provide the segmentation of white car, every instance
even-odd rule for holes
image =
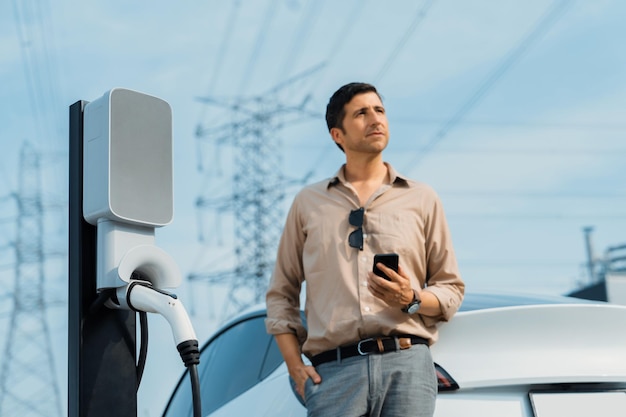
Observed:
[[[460,310],[451,321],[440,326],[440,341],[431,347],[439,379],[439,388],[435,417],[580,417],[585,416],[626,417],[626,307],[600,302],[590,302],[568,297],[542,297],[499,294],[467,294]],[[265,311],[262,306],[243,314],[221,327],[203,347],[199,368],[203,415],[214,417],[300,417],[306,416],[306,411],[291,390],[287,370],[274,339],[265,332]],[[181,417],[192,416],[191,386],[186,372],[174,392],[163,415],[167,417]]]

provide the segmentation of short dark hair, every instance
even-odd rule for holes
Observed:
[[[374,86],[368,83],[356,82],[352,82],[340,87],[331,97],[327,105],[326,114],[326,118],[327,126],[329,131],[335,127],[341,129],[344,133],[343,120],[345,116],[345,105],[351,101],[354,96],[370,92],[376,93],[382,102],[382,99]],[[336,143],[336,144],[343,153],[344,149],[340,144]]]
[[[373,85],[367,83],[353,82],[340,87],[331,97],[327,106],[326,113],[326,120],[329,132],[334,126],[343,130],[343,120],[345,116],[345,105],[351,101],[354,96],[370,92],[376,93],[382,102],[382,99]]]

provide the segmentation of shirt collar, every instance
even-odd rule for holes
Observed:
[[[388,167],[390,179],[391,184],[406,185],[407,181],[406,177],[400,174],[395,170],[391,164],[385,162],[385,165]],[[329,179],[327,187],[328,188],[335,186],[341,183],[344,184],[347,182],[345,176],[345,163],[339,169],[334,176]]]

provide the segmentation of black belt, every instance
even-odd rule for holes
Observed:
[[[428,340],[421,337],[415,336],[402,335],[400,336],[382,337],[365,339],[355,344],[326,351],[316,355],[311,358],[312,366],[317,366],[323,363],[334,361],[340,361],[347,358],[359,355],[380,354],[395,351],[407,349],[413,345],[420,344],[429,345]]]

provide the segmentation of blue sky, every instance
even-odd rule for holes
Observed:
[[[357,1],[211,1],[130,3],[117,0],[97,3],[67,0],[38,2],[17,0],[0,4],[0,142],[0,207],[4,217],[15,216],[15,208],[5,197],[17,191],[19,150],[26,139],[43,152],[48,248],[63,247],[68,106],[78,100],[93,100],[115,86],[146,92],[168,101],[173,108],[175,153],[175,218],[173,224],[157,231],[157,242],[176,258],[185,275],[193,271],[229,268],[234,263],[232,217],[218,218],[223,227],[207,230],[207,242],[199,244],[195,198],[208,190],[227,199],[232,187],[232,145],[199,144],[194,134],[198,125],[216,127],[232,119],[223,106],[202,104],[200,96],[220,102],[260,96],[288,78],[318,68],[277,99],[294,106],[307,98],[307,117],[272,132],[280,141],[285,177],[318,180],[334,174],[344,157],[330,141],[322,116],[328,97],[343,83],[358,80],[377,84],[389,114],[391,141],[384,158],[404,174],[433,186],[441,195],[448,217],[461,269],[469,289],[563,294],[585,281],[583,227],[595,226],[593,240],[598,256],[609,246],[626,243],[625,120],[626,100],[625,3],[618,0],[578,1]],[[145,398],[164,398],[182,369],[164,320],[154,318],[151,353],[168,364],[158,369],[150,361],[140,395],[140,415],[157,415],[166,401],[149,401]],[[215,327],[221,289],[200,289],[184,282],[179,291],[193,315],[198,333],[204,340]],[[66,291],[62,257],[55,256],[47,286],[49,299],[63,303]],[[53,307],[53,330],[60,336],[54,345],[64,370],[65,309]],[[6,245],[15,232],[13,223],[0,223]],[[12,264],[11,251],[2,250],[1,265]],[[11,289],[10,269],[3,269],[2,284]],[[297,187],[289,187],[282,210],[286,210]],[[198,159],[206,164],[204,174],[196,169]],[[7,308],[0,324],[4,332]]]

